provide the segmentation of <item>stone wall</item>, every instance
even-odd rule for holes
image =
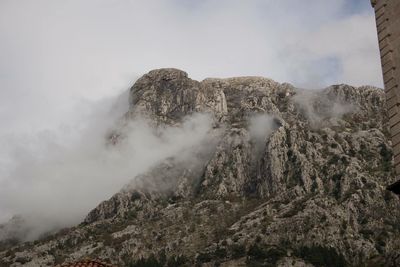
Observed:
[[[390,119],[390,123],[395,166],[397,174],[400,174],[400,90],[399,86],[400,82],[400,0],[370,0],[375,10],[376,21],[381,59],[382,68],[386,94],[387,106]]]

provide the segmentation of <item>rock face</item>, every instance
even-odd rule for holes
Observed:
[[[138,116],[147,118],[156,128],[165,125],[180,125],[186,117],[198,113],[211,114],[213,128],[210,133],[210,141],[199,148],[194,148],[195,160],[171,158],[138,177],[132,183],[91,211],[82,224],[35,242],[21,244],[0,253],[0,266],[46,266],[88,257],[106,259],[121,266],[372,266],[400,266],[400,202],[396,196],[385,190],[385,186],[395,180],[392,165],[392,152],[389,137],[383,90],[367,86],[356,88],[346,85],[335,85],[319,91],[304,91],[260,77],[246,77],[223,79],[207,79],[200,82],[190,79],[185,72],[174,69],[152,70],[138,80],[130,90],[130,109],[124,119],[128,121]],[[170,184],[161,190],[151,186],[159,183]],[[125,141],[117,134],[120,144]]]

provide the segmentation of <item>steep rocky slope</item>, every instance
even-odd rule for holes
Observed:
[[[395,195],[385,190],[385,186],[395,180],[391,163],[392,159],[383,91],[377,88],[337,85],[318,91],[305,91],[261,77],[246,77],[223,79],[207,79],[200,82],[190,79],[185,72],[173,68],[150,71],[136,82],[130,92],[130,109],[109,139],[113,145],[124,146],[124,127],[138,116],[146,118],[156,129],[169,125],[180,125],[188,117],[197,114],[210,114],[212,122],[212,129],[203,144],[182,156],[171,157],[133,180],[129,185],[91,211],[80,225],[36,241],[16,246],[0,252],[0,266],[49,266],[88,257],[105,259],[121,266],[400,266],[400,201]]]

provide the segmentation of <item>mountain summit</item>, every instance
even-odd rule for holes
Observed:
[[[161,161],[144,173],[136,177],[119,192],[93,209],[81,224],[39,240],[9,247],[0,252],[0,266],[49,266],[89,258],[101,259],[119,266],[369,266],[400,266],[400,203],[395,195],[385,190],[385,186],[395,180],[392,164],[392,155],[383,90],[368,86],[356,88],[348,85],[336,85],[320,90],[303,90],[262,77],[209,78],[199,82],[189,78],[186,72],[175,69],[152,70],[136,81],[130,90],[128,111],[108,138],[109,145],[124,147],[130,121],[138,119],[145,120],[157,133],[166,128],[195,127],[198,123],[208,125],[206,136],[195,145],[188,147]]]

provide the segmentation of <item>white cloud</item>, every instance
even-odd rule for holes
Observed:
[[[354,85],[371,85],[382,86],[380,60],[379,55],[377,52],[377,46],[376,33],[374,30],[375,24],[370,15],[355,15],[335,22],[331,22],[325,25],[315,32],[304,33],[305,38],[298,38],[297,43],[302,50],[303,56],[310,60],[317,60],[322,58],[328,58],[336,60],[339,68],[337,73],[331,73],[331,78],[327,80],[333,83],[346,83]],[[314,82],[311,80],[305,83]]]
[[[3,162],[3,172],[0,181],[0,221],[4,221],[15,215],[21,215],[27,222],[31,231],[22,238],[31,239],[49,230],[72,225],[81,222],[86,214],[103,200],[107,199],[120,190],[125,185],[133,181],[136,176],[145,172],[157,164],[168,158],[184,155],[186,161],[194,157],[191,151],[197,151],[200,146],[204,148],[207,134],[211,129],[211,117],[204,114],[196,114],[186,119],[181,126],[160,128],[156,130],[144,121],[138,118],[119,130],[123,132],[123,137],[114,146],[107,142],[106,138],[111,130],[117,127],[111,123],[118,116],[123,115],[118,111],[109,112],[103,106],[110,107],[111,102],[102,102],[95,106],[96,113],[85,116],[81,122],[89,124],[83,125],[76,125],[73,132],[44,132],[37,135],[28,136],[25,143],[23,137],[19,136],[5,140],[10,146],[8,150],[11,162]]]

